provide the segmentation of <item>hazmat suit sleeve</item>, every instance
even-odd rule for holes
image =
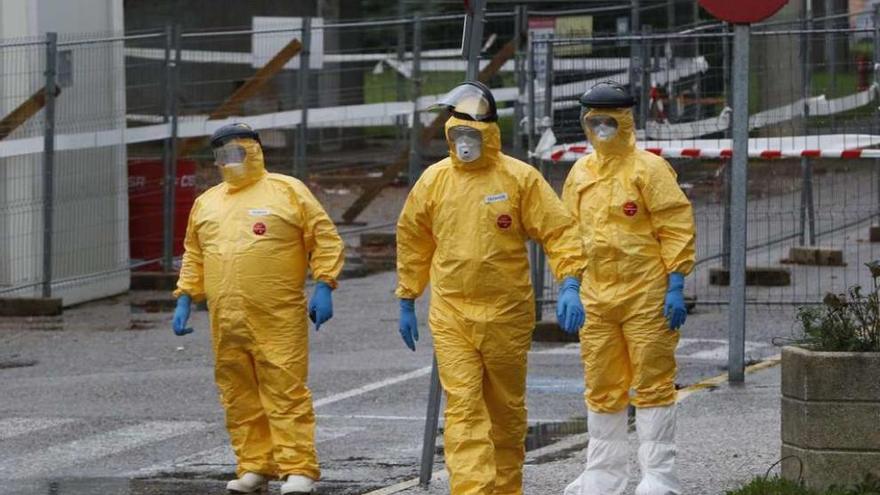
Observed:
[[[399,218],[397,225],[397,263],[398,285],[396,291],[396,296],[401,299],[416,299],[422,294],[430,279],[430,268],[434,251],[436,246],[433,238],[432,225],[428,204],[430,200],[428,190],[421,179],[415,185],[409,194]]]
[[[195,202],[190,212],[187,227],[184,244],[185,251],[182,258],[182,264],[176,289],[173,294],[176,299],[185,294],[189,295],[194,301],[199,302],[205,299],[203,256],[196,224],[196,219],[200,205],[199,197]]]
[[[521,207],[523,224],[529,237],[541,243],[548,256],[551,268],[557,280],[561,280],[567,277],[576,277],[579,281],[586,262],[578,226],[574,218],[566,208],[548,183],[536,171],[529,173],[523,190]]]
[[[567,177],[563,188],[562,197],[562,201],[564,206],[569,213],[576,221],[579,217],[578,197],[577,188],[577,180],[576,176],[577,172],[577,168],[581,165],[580,159],[571,169]]]
[[[695,229],[692,206],[678,184],[675,172],[665,160],[657,159],[658,163],[649,164],[642,188],[642,193],[651,217],[651,222],[660,244],[662,259],[668,273],[678,272],[687,275],[692,271],[695,261]]]
[[[304,246],[306,251],[309,255],[309,263],[312,274],[314,280],[323,282],[335,289],[337,285],[337,279],[343,267],[344,259],[344,245],[338,233],[334,224],[324,209],[308,188],[300,182],[296,182],[294,186],[300,204],[303,217],[302,221]]]

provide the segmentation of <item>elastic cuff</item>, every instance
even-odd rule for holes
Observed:
[[[400,299],[400,308],[406,310],[414,310],[415,308],[414,300],[412,299]]]
[[[335,278],[322,276],[320,277],[314,277],[317,283],[322,283],[328,286],[332,290],[334,290],[339,286]]]

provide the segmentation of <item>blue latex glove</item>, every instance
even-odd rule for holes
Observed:
[[[399,331],[403,340],[408,348],[415,352],[415,344],[419,339],[418,326],[416,317],[414,300],[410,299],[400,299],[400,314]]]
[[[558,323],[562,330],[570,334],[578,332],[585,322],[585,312],[581,302],[579,294],[580,290],[580,283],[575,277],[566,277],[563,282],[558,293],[556,314]]]
[[[315,325],[315,331],[319,330],[321,325],[332,318],[333,314],[332,299],[332,289],[328,284],[318,281],[315,286],[313,293],[308,306],[309,317]]]
[[[687,311],[684,299],[683,291],[684,287],[684,276],[682,273],[674,272],[669,274],[668,279],[668,285],[664,308],[664,316],[669,322],[669,326],[671,330],[677,330],[685,323],[687,316]]]
[[[192,298],[188,295],[184,294],[177,299],[177,303],[172,322],[172,329],[177,336],[183,336],[193,332],[193,328],[187,327],[187,323],[190,316]]]

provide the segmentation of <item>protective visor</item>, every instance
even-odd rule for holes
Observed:
[[[238,144],[233,143],[229,143],[214,149],[213,148],[214,160],[215,165],[222,166],[229,164],[244,163],[247,153],[244,147]]]
[[[479,130],[466,126],[456,126],[449,129],[448,134],[449,141],[456,141],[460,139],[464,139],[476,143],[482,142],[482,134]]]
[[[605,129],[613,129],[616,131],[619,125],[616,119],[607,115],[598,115],[588,116],[588,112],[584,112],[581,118],[581,123],[582,127],[585,132],[589,130],[594,132],[601,127]]]
[[[497,112],[494,99],[491,95],[487,95],[484,90],[473,84],[462,84],[453,89],[429,108],[446,107],[455,115],[475,121],[488,122],[497,120]]]

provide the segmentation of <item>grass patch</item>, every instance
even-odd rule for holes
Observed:
[[[770,479],[757,478],[748,484],[737,490],[725,492],[725,495],[880,495],[880,480],[872,478],[851,488],[832,488],[826,491],[817,491],[806,488],[796,482],[775,477]]]

